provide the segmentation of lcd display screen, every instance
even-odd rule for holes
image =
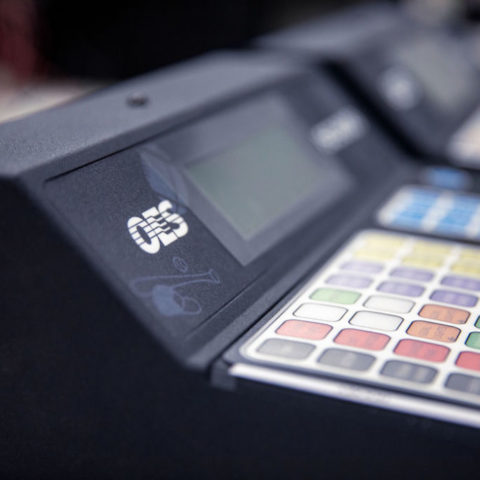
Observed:
[[[323,168],[318,160],[308,155],[296,139],[282,126],[274,126],[265,129],[231,149],[213,157],[189,164],[186,169],[189,178],[241,235],[244,239],[250,239],[287,212],[294,214],[293,207],[309,197],[320,187],[324,189],[334,189],[328,168]]]

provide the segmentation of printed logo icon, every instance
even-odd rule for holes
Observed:
[[[143,212],[141,217],[134,216],[128,220],[127,225],[131,237],[140,248],[147,253],[154,254],[160,251],[161,246],[167,246],[188,233],[188,226],[185,220],[178,214],[172,211],[173,206],[168,200],[164,200],[159,203],[158,207],[153,207]]]

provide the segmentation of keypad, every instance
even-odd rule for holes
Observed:
[[[480,248],[453,242],[431,240],[418,236],[369,230],[359,233],[322,268],[293,300],[257,334],[241,348],[242,354],[251,360],[297,368],[303,372],[326,373],[382,386],[448,398],[480,405]],[[431,192],[419,192],[418,201],[427,206],[436,196]]]
[[[464,239],[480,239],[480,196],[477,195],[419,186],[406,186],[397,191],[380,211],[377,217],[380,224],[407,230],[432,233]],[[434,258],[419,259],[419,264],[429,264],[431,268],[437,267]],[[434,251],[429,251],[428,255],[433,255]],[[412,257],[412,265],[417,264]]]

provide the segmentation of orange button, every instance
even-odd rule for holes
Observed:
[[[431,304],[426,304],[421,310],[418,314],[422,317],[455,324],[464,324],[467,320],[469,316],[469,312],[465,310],[442,306]]]
[[[287,336],[300,338],[314,340],[320,340],[326,337],[332,328],[331,326],[317,323],[295,320],[288,320],[281,325],[276,331],[277,334]]]
[[[421,321],[416,321],[411,323],[410,327],[408,328],[407,333],[413,336],[444,342],[455,342],[460,333],[460,329],[445,325]]]
[[[394,351],[399,355],[410,357],[433,362],[441,362],[445,360],[450,350],[446,347],[438,345],[435,345],[424,342],[414,340],[410,340],[401,340],[398,344]]]
[[[390,340],[389,336],[381,334],[353,329],[344,329],[339,333],[335,339],[335,343],[371,350],[382,350]]]
[[[480,354],[471,352],[463,352],[457,357],[456,365],[460,367],[472,370],[480,371]]]

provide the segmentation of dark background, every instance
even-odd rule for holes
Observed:
[[[142,0],[134,2],[124,2],[109,0],[85,0],[81,1],[49,0],[0,0],[0,60],[10,64],[17,74],[24,77],[35,75],[60,75],[111,80],[133,76],[216,48],[242,47],[254,36],[301,21],[323,13],[363,1],[359,0],[231,0],[226,1],[202,0],[190,0],[164,1]]]

